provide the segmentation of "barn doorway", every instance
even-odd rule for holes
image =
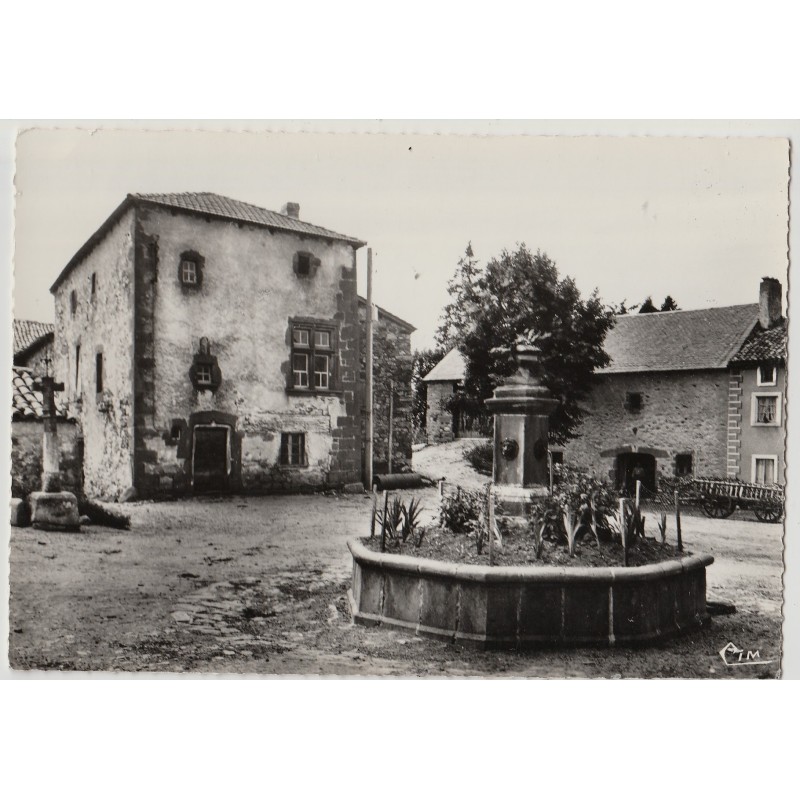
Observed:
[[[623,491],[625,495],[632,497],[635,493],[636,479],[641,480],[643,487],[654,493],[656,489],[656,460],[653,455],[642,453],[627,452],[618,454],[616,458],[616,482],[617,488]]]
[[[229,486],[230,464],[230,427],[222,425],[199,425],[194,427],[193,434],[193,442],[192,465],[194,491],[199,493],[228,491]]]

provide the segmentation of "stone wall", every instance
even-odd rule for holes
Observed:
[[[229,489],[247,492],[288,491],[358,482],[361,478],[359,409],[356,396],[358,339],[355,251],[350,244],[269,230],[246,224],[148,208],[137,210],[137,276],[136,342],[137,350],[137,491],[144,496],[179,493],[191,487],[194,425],[224,425],[229,431]],[[291,318],[326,321],[335,327],[335,392],[296,392],[290,389]],[[202,338],[206,339],[222,380],[216,389],[198,389],[189,378]],[[279,464],[281,432],[305,433],[307,466],[289,468]],[[202,263],[202,281],[195,287],[184,286],[178,277],[181,255],[191,250]],[[316,264],[310,275],[300,275],[294,268],[297,251],[310,253]]]
[[[386,474],[389,470],[388,448],[389,434],[390,393],[393,389],[392,420],[392,453],[391,466],[392,472],[405,472],[411,470],[413,436],[411,375],[412,361],[409,326],[396,321],[378,309],[377,319],[373,323],[373,474]],[[361,338],[360,354],[361,372],[360,392],[362,415],[362,441],[366,447],[364,384],[366,368],[366,333],[367,311],[366,304],[360,304],[359,311]],[[362,452],[362,460],[365,456],[365,448]]]
[[[42,420],[30,421],[13,421],[11,425],[11,453],[12,497],[24,499],[33,491],[41,491],[43,435],[43,424]],[[58,430],[61,473],[63,489],[79,495],[81,491],[82,465],[82,443],[79,436],[78,426],[73,422],[60,420],[57,424]]]
[[[56,379],[65,383],[64,397],[73,416],[78,419],[84,440],[84,478],[87,495],[103,499],[116,499],[133,484],[133,317],[134,275],[133,271],[134,211],[129,210],[66,277],[55,292],[55,317],[54,366]],[[96,366],[98,353],[103,355],[103,393],[96,393]],[[73,312],[71,296],[74,290],[76,305]],[[81,348],[77,364],[77,347]]]
[[[47,362],[49,359],[50,364],[49,368],[52,373],[53,368],[54,350],[53,340],[45,341],[33,350],[29,352],[25,358],[19,361],[15,360],[15,365],[24,367],[31,370],[31,372],[36,378],[47,374],[48,368]]]
[[[657,472],[668,475],[675,475],[675,457],[679,454],[692,454],[694,475],[726,475],[727,451],[726,447],[729,375],[726,370],[710,371],[596,375],[597,383],[585,404],[587,414],[576,438],[568,442],[564,448],[564,462],[592,470],[596,475],[615,481],[616,453],[636,450],[655,454]],[[641,411],[628,410],[627,393],[641,393]]]
[[[446,402],[451,398],[455,390],[455,384],[451,382],[440,382],[432,381],[427,383],[427,408],[426,423],[427,441],[430,445],[453,441],[454,437],[453,422],[453,415],[445,406]]]

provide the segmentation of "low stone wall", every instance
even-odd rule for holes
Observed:
[[[353,557],[353,578],[350,600],[355,623],[366,625],[385,625],[411,630],[416,634],[483,648],[529,648],[538,646],[575,644],[612,645],[659,640],[702,625],[707,619],[705,567],[714,562],[710,555],[693,555],[649,566],[624,568],[488,567],[464,565],[370,551],[358,539],[347,542]]]

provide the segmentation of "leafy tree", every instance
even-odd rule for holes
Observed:
[[[440,348],[415,350],[412,357],[411,381],[412,385],[412,422],[415,430],[424,430],[426,426],[427,392],[427,384],[422,379],[445,356],[445,351]]]
[[[638,313],[650,313],[657,312],[658,308],[653,304],[651,296],[648,296],[642,304],[640,305]]]
[[[667,295],[661,305],[660,311],[675,311],[680,309],[676,301],[672,297],[671,295]]]
[[[463,396],[473,405],[481,405],[503,379],[515,371],[514,361],[507,356],[491,351],[498,347],[509,347],[521,338],[530,342],[535,337],[542,354],[543,382],[561,403],[551,417],[551,440],[562,443],[574,435],[582,417],[580,402],[590,392],[593,371],[610,361],[602,347],[606,333],[613,325],[613,313],[603,307],[596,290],[584,301],[573,280],[567,277],[560,280],[555,263],[543,252],[532,253],[523,243],[513,252],[505,250],[479,271],[469,246],[450,285],[452,300],[445,309],[440,330],[447,330],[450,341],[458,345],[467,363]],[[453,403],[460,402],[457,394]]]
[[[623,299],[619,304],[612,304],[608,307],[614,315],[617,316],[625,315],[631,313],[639,308],[640,304],[637,304],[629,306],[627,304],[627,299]]]

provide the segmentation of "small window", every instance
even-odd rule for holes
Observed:
[[[91,278],[91,296],[95,298],[97,286],[97,278],[96,273],[92,273]]]
[[[170,438],[175,441],[179,442],[181,437],[182,430],[182,426],[180,422],[174,422],[171,427],[170,432]]]
[[[286,466],[306,466],[305,445],[305,433],[281,433],[280,464]]]
[[[184,285],[197,285],[197,265],[195,261],[187,260],[181,260],[181,280]]]
[[[316,355],[314,361],[314,387],[320,389],[329,389],[330,358],[326,355]]]
[[[305,346],[309,346],[309,330],[301,328],[295,328],[293,331],[293,341],[295,345]]]
[[[675,464],[675,473],[677,477],[687,477],[693,475],[693,456],[690,452],[676,455]]]
[[[626,394],[626,400],[625,407],[632,412],[639,412],[642,408],[642,394],[637,392],[630,392]]]
[[[76,396],[80,396],[81,392],[81,376],[80,363],[81,349],[80,345],[76,345],[75,352],[75,390]]]
[[[556,465],[560,465],[564,463],[564,456],[563,451],[550,451],[551,462],[554,466]]]
[[[196,373],[198,385],[209,386],[213,384],[212,369],[209,364],[198,364]]]
[[[777,460],[777,456],[753,456],[753,482],[759,484],[773,484],[776,482]]]
[[[192,291],[197,289],[202,285],[205,260],[197,251],[189,250],[180,254],[178,262],[178,278],[182,287]]]
[[[760,386],[772,386],[776,385],[777,379],[777,368],[773,365],[762,365],[758,367],[758,377],[757,384]]]
[[[308,354],[302,353],[295,353],[293,356],[293,385],[297,388],[308,388],[309,384],[308,365]]]
[[[780,397],[780,393],[772,393],[770,394],[757,394],[753,395],[751,424],[756,425],[780,425],[780,405],[779,401]]]
[[[103,393],[103,353],[96,353],[96,393]]]
[[[299,253],[297,259],[297,274],[303,276],[307,276],[310,274],[311,266],[311,258],[309,254]]]
[[[315,330],[314,335],[314,342],[315,348],[326,349],[330,349],[330,332],[326,330]]]
[[[77,300],[77,292],[73,289],[70,293],[70,307],[71,315],[74,316],[77,310],[78,301]]]

